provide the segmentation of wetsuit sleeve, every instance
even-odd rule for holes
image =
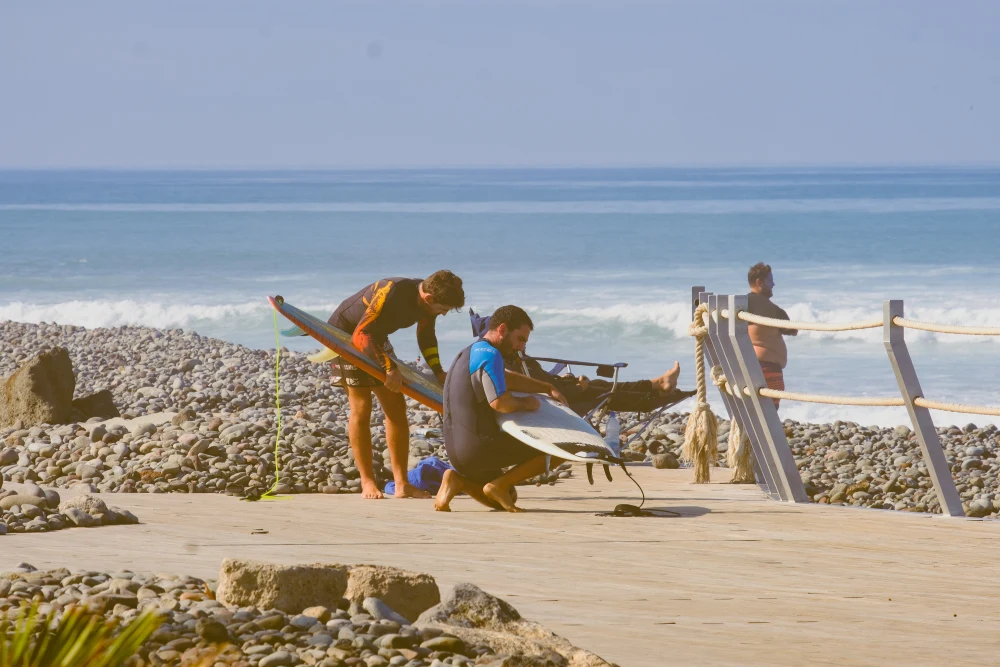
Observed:
[[[488,344],[474,346],[470,355],[470,370],[473,390],[479,401],[492,402],[507,391],[504,369],[503,360],[499,352]]]
[[[396,368],[396,363],[384,352],[384,346],[388,339],[388,334],[382,326],[379,320],[386,308],[386,304],[391,300],[393,291],[395,286],[391,280],[373,284],[370,298],[366,300],[367,307],[353,334],[352,341],[358,349],[373,357],[384,370],[388,372]]]
[[[445,372],[441,365],[435,328],[436,316],[431,316],[418,320],[417,325],[417,339],[418,345],[425,361],[432,371],[436,374]]]

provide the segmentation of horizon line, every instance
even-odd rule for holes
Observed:
[[[559,163],[537,164],[490,164],[466,163],[452,164],[322,165],[160,165],[56,165],[30,166],[0,165],[0,172],[47,172],[70,171],[116,172],[245,171],[251,172],[270,171],[379,171],[538,170],[658,169],[719,170],[733,169],[746,170],[807,169],[828,170],[843,169],[870,170],[885,169],[1000,169],[1000,162],[945,162],[939,163],[919,162],[825,163],[802,163],[711,163],[693,164],[671,163],[591,163],[579,164]]]

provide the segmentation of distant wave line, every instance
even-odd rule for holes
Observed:
[[[266,213],[270,212],[303,213],[411,213],[444,214],[606,214],[633,215],[699,214],[712,215],[740,213],[806,213],[839,212],[894,213],[940,211],[1000,210],[1000,197],[943,197],[939,198],[866,198],[684,200],[494,201],[462,202],[447,201],[431,202],[207,203],[152,203],[0,204],[0,211],[114,212],[137,213]]]

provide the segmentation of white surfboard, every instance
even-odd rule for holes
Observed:
[[[567,407],[550,398],[539,395],[534,395],[541,403],[539,410],[531,412],[518,412],[506,414],[496,413],[497,422],[502,429],[513,437],[545,454],[568,461],[579,463],[617,463],[614,453],[599,434],[582,418]],[[516,393],[517,397],[530,394]]]

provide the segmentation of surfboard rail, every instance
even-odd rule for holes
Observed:
[[[380,380],[385,380],[385,371],[376,361],[356,348],[351,341],[351,335],[285,302],[282,296],[268,296],[268,301],[275,310],[298,327],[309,336],[361,369]],[[394,357],[403,376],[401,393],[443,414],[443,387],[434,379],[428,377],[415,368]]]
[[[562,460],[585,464],[620,465],[622,461],[588,422],[568,408],[549,397],[534,395],[540,402],[539,411],[496,414],[497,422],[501,429],[518,440],[542,453]],[[520,396],[529,394],[515,393]]]

